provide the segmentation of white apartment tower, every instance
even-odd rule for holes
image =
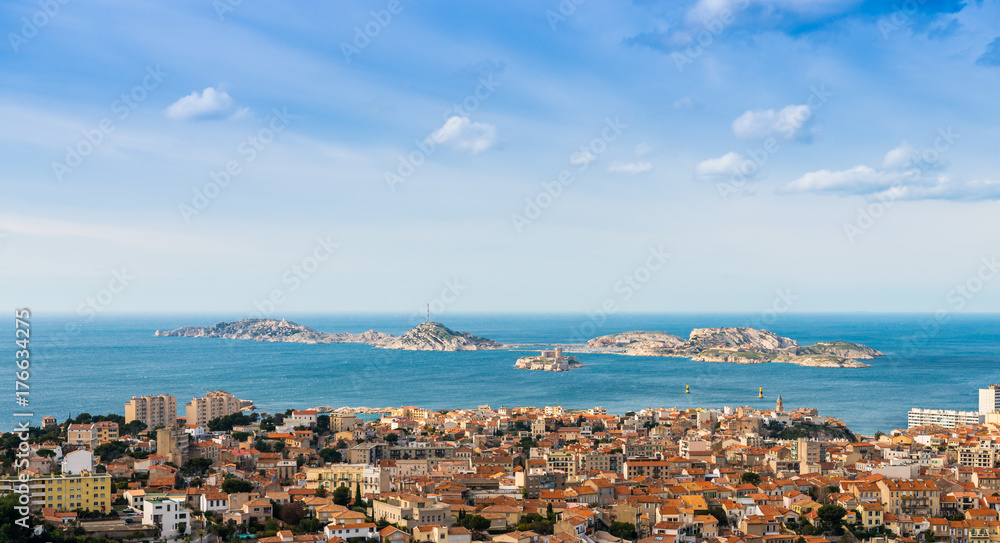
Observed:
[[[995,384],[983,389],[979,389],[979,410],[980,414],[985,415],[1000,410],[1000,384]]]

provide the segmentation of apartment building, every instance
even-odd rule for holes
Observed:
[[[143,524],[158,526],[162,538],[171,539],[191,533],[191,522],[189,510],[183,506],[184,502],[160,496],[155,497],[147,497],[143,504]]]
[[[177,414],[176,396],[162,395],[134,397],[125,404],[125,419],[126,423],[138,420],[143,423],[150,429],[160,426],[168,426],[176,424]]]
[[[312,489],[323,488],[331,491],[344,485],[353,491],[359,484],[363,494],[370,494],[377,495],[390,490],[390,478],[389,471],[381,468],[365,464],[333,464],[323,467],[306,469],[306,488]]]
[[[885,513],[890,513],[895,515],[904,514],[912,516],[933,517],[940,515],[940,490],[932,481],[916,480],[900,480],[884,479],[876,482],[880,492],[879,498]]]
[[[81,447],[91,451],[99,445],[97,432],[94,428],[94,424],[70,424],[67,430],[67,443],[76,447]]]
[[[451,508],[449,504],[410,494],[402,493],[396,497],[386,500],[374,500],[373,505],[373,515],[376,521],[384,519],[391,523],[405,527],[410,530],[417,526],[440,525],[448,527],[453,524],[454,518],[451,514]]]
[[[211,420],[224,416],[239,412],[243,404],[235,395],[221,390],[206,391],[205,397],[193,398],[185,407],[187,424],[205,426]]]
[[[1000,411],[1000,384],[995,384],[983,389],[979,389],[979,413],[983,415],[997,411]]]
[[[92,450],[102,442],[119,440],[119,428],[118,423],[110,421],[103,421],[101,422],[86,424],[70,424],[67,430],[67,443],[74,446],[86,448],[88,450]]]
[[[985,418],[980,412],[934,409],[930,409],[912,408],[908,413],[908,428],[937,425],[946,428],[953,428],[957,426],[967,425],[982,424]]]
[[[156,449],[157,454],[162,455],[167,457],[167,461],[179,467],[190,458],[189,453],[190,435],[186,433],[183,429],[175,425],[157,430]]]
[[[45,507],[50,507],[57,511],[71,511],[77,509],[108,512],[111,510],[112,496],[114,492],[111,475],[105,474],[94,474],[84,471],[77,475],[63,474],[55,474],[31,477],[28,483],[21,483],[17,477],[0,478],[0,494],[8,494],[26,485],[30,499],[29,504],[33,510],[39,510]]]

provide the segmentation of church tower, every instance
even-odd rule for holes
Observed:
[[[776,402],[776,412],[778,413],[782,413],[784,412],[783,405],[783,401],[780,395],[779,395]]]

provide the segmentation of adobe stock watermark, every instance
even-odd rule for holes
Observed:
[[[424,306],[411,313],[409,320],[410,324],[415,325],[425,321],[427,319],[433,320],[441,315],[445,314],[450,306],[459,300],[463,292],[467,290],[468,286],[462,282],[460,278],[455,277],[445,281],[438,296],[430,301]]]
[[[892,208],[899,197],[904,194],[904,182],[912,182],[920,179],[928,173],[939,169],[943,162],[943,157],[962,136],[954,132],[952,127],[938,129],[933,144],[915,152],[910,156],[907,162],[907,168],[901,173],[902,181],[893,184],[889,189],[879,193],[865,206],[856,208],[856,216],[853,221],[842,223],[842,231],[850,244],[855,244],[860,237],[869,232],[882,217]]]
[[[567,21],[569,17],[575,14],[578,7],[588,0],[561,0],[558,4],[555,10],[549,8],[545,12],[545,16],[551,30],[555,31],[558,25]]]
[[[84,160],[97,150],[116,127],[115,122],[126,120],[139,105],[148,98],[150,92],[158,88],[169,74],[163,71],[159,64],[154,67],[146,66],[146,74],[142,78],[140,83],[135,85],[129,92],[122,94],[110,104],[111,112],[115,115],[103,117],[98,123],[96,127],[82,130],[83,137],[75,144],[66,146],[66,155],[62,161],[53,161],[50,166],[58,181],[62,182],[66,176],[73,173],[78,167],[82,165]]]
[[[648,248],[648,254],[643,263],[616,281],[613,286],[614,295],[607,297],[595,310],[585,312],[586,320],[579,325],[570,329],[570,335],[573,342],[584,342],[595,337],[599,328],[605,324],[610,316],[619,312],[622,303],[627,302],[651,280],[655,273],[662,269],[672,255],[659,246]]]
[[[415,149],[407,154],[398,156],[395,171],[387,170],[383,172],[384,179],[390,190],[395,191],[397,186],[409,180],[416,172],[435,152],[438,146],[445,141],[432,134],[422,139],[413,140]],[[467,119],[487,101],[491,98],[502,83],[494,79],[495,74],[491,73],[480,77],[474,90],[459,102],[453,104],[443,112],[442,119],[446,124],[454,119]]]
[[[934,338],[940,333],[942,326],[948,323],[951,319],[953,314],[960,312],[991,282],[1000,274],[1000,260],[996,254],[981,258],[977,270],[956,284],[945,296],[945,304],[937,309],[932,317],[920,323],[920,331],[902,338],[903,348],[901,354],[905,356],[913,356],[928,341]]]
[[[340,245],[334,241],[332,234],[325,237],[317,237],[315,245],[308,255],[300,259],[284,271],[279,278],[283,287],[275,287],[262,299],[254,300],[253,305],[255,310],[254,315],[258,318],[269,318],[282,305],[287,302],[289,293],[293,293],[300,289],[306,281],[313,277],[323,264],[333,256]]]
[[[926,4],[928,0],[906,0],[892,4],[894,11],[886,16],[880,17],[877,23],[877,27],[883,40],[888,41],[891,35],[900,30],[912,24],[914,16],[919,12],[920,8]]]
[[[555,202],[575,180],[573,171],[568,168],[559,171],[554,179],[542,182],[541,189],[534,196],[525,198],[525,205],[522,211],[518,213],[512,213],[510,217],[512,225],[516,233],[521,234],[529,226],[542,216],[543,212]],[[584,171],[606,151],[609,145],[618,139],[629,126],[616,117],[614,119],[606,118],[604,127],[599,137],[594,138],[569,157],[570,164],[576,166],[577,171]]]
[[[801,297],[795,294],[788,288],[776,290],[774,298],[768,308],[762,311],[761,313],[750,318],[750,327],[756,329],[764,329],[775,324],[778,320],[780,316],[790,311],[795,304]]]
[[[405,7],[401,0],[389,0],[384,9],[370,11],[370,18],[362,25],[354,27],[355,34],[351,43],[345,41],[340,43],[340,49],[345,59],[348,63],[352,62],[352,57],[358,55],[374,41],[391,23],[396,15],[402,13]]]
[[[29,17],[22,17],[20,21],[21,25],[19,32],[8,32],[7,36],[12,50],[15,54],[19,53],[22,48],[38,35],[41,30],[51,23],[62,11],[62,7],[68,5],[72,0],[38,0],[37,4],[40,8]]]
[[[277,135],[285,131],[290,123],[296,116],[288,113],[287,107],[280,109],[274,108],[268,118],[267,125],[240,141],[235,148],[239,157],[227,161],[224,167],[209,173],[210,181],[201,187],[196,187],[192,189],[193,194],[189,203],[179,203],[178,208],[179,214],[185,223],[190,223],[193,217],[200,215],[231,183],[235,178],[243,172],[245,167],[250,164],[275,140]]]
[[[731,24],[735,23],[736,12],[746,9],[750,4],[750,0],[739,0],[735,7],[736,11],[727,7],[720,10],[717,16],[703,23],[704,28],[696,33],[684,51],[671,53],[671,58],[679,72],[683,72],[686,65],[691,64],[709,49]]]
[[[720,181],[715,185],[724,202],[728,200],[730,196],[741,194],[750,179],[756,175],[770,160],[772,156],[781,151],[782,147],[778,139],[774,136],[768,136],[759,147],[755,147],[747,150],[744,158],[728,181]],[[833,92],[827,89],[825,84],[812,85],[804,107],[793,109],[790,115],[781,118],[774,128],[785,140],[789,140],[834,96]]]

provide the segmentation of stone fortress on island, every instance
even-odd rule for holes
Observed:
[[[573,356],[563,356],[563,348],[557,347],[552,350],[542,350],[540,356],[523,357],[518,359],[515,364],[516,368],[523,369],[547,371],[566,371],[573,369],[585,367]]]

